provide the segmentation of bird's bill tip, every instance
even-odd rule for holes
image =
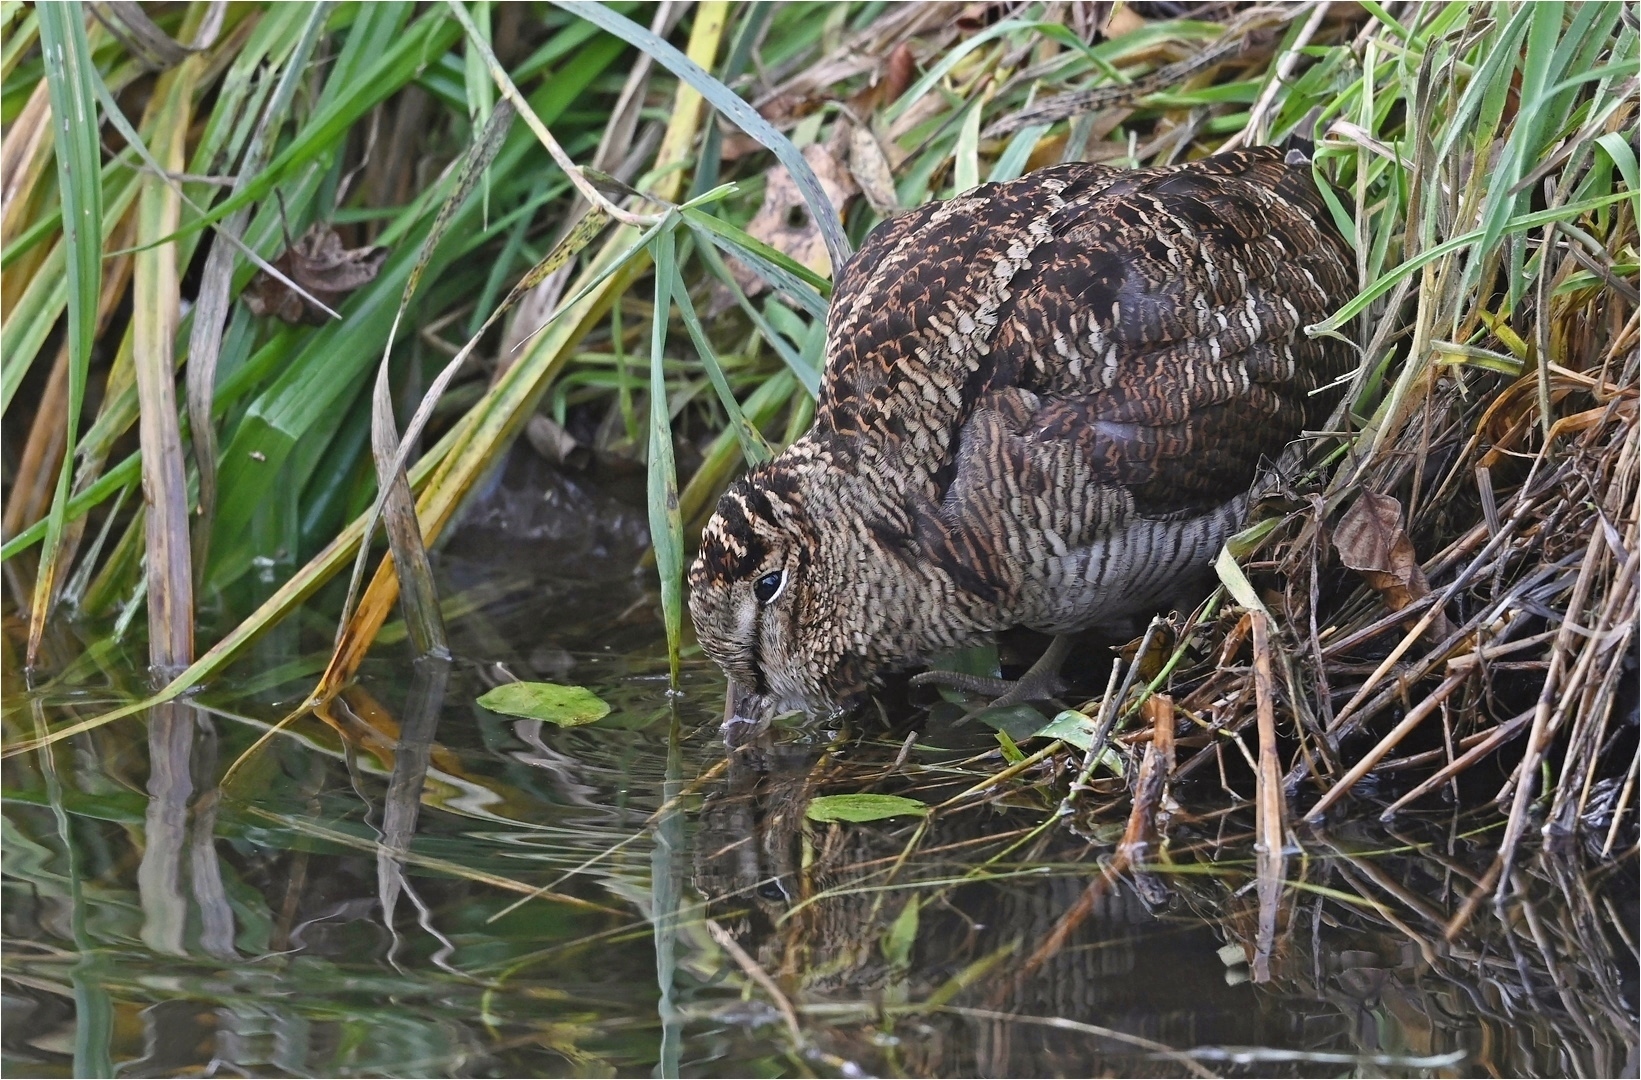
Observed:
[[[769,726],[774,711],[769,701],[760,695],[748,692],[732,679],[727,685],[722,726],[723,739],[729,747],[740,746],[753,739]]]

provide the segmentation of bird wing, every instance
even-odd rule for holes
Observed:
[[[1061,165],[907,213],[880,226],[839,277],[828,327],[828,363],[817,414],[817,430],[865,457],[880,455],[917,490],[939,501],[954,480],[960,432],[986,393],[1011,387],[1030,389],[1044,400],[1046,436],[1081,438],[1106,465],[1106,481],[1131,487],[1143,511],[1166,515],[1250,483],[1261,456],[1274,456],[1302,426],[1320,423],[1332,401],[1311,394],[1347,368],[1352,357],[1343,342],[1305,339],[1301,328],[1330,314],[1353,294],[1348,255],[1306,166],[1287,163],[1278,148],[1257,148],[1166,168],[1124,171],[1088,164]]]
[[[1305,165],[1289,165],[1273,147],[1157,170],[1130,172],[1051,213],[1052,240],[1036,248],[1032,271],[1017,278],[1001,317],[993,348],[1009,358],[994,365],[1041,399],[1027,438],[1040,442],[1071,440],[1090,457],[1099,481],[1129,488],[1141,514],[1162,515],[1215,506],[1252,483],[1261,458],[1274,458],[1302,428],[1321,424],[1336,396],[1316,393],[1350,367],[1351,349],[1335,339],[1307,339],[1302,327],[1326,318],[1353,294],[1348,256]]]
[[[1222,505],[1252,484],[1262,459],[1274,459],[1300,430],[1323,422],[1337,395],[1315,393],[1349,368],[1353,353],[1342,341],[1306,338],[1302,327],[1326,318],[1353,294],[1349,256],[1305,167],[1286,163],[1279,150],[1264,148],[1164,169],[1119,173],[1082,165],[1044,171],[1060,184],[1029,224],[975,228],[964,240],[982,250],[977,265],[945,271],[944,295],[930,305],[956,322],[964,311],[984,310],[993,325],[983,357],[940,356],[924,342],[914,365],[917,383],[955,392],[964,406],[940,412],[945,429],[922,434],[924,444],[945,450],[922,487],[911,490],[917,547],[953,571],[972,591],[1008,591],[1012,576],[996,569],[1058,549],[1077,548],[1127,517],[1186,518]],[[981,303],[988,271],[1000,278],[995,251],[1029,249],[992,309]],[[903,227],[902,249],[937,230],[927,217]],[[929,267],[916,264],[895,276],[928,294]],[[894,375],[884,381],[892,401]]]

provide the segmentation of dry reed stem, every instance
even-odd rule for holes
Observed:
[[[1256,699],[1258,738],[1258,766],[1256,796],[1256,821],[1257,889],[1259,900],[1258,930],[1250,971],[1251,979],[1258,984],[1271,980],[1271,953],[1274,946],[1285,867],[1285,798],[1281,787],[1275,716],[1274,686],[1267,614],[1261,610],[1250,611]]]
[[[194,648],[194,602],[187,484],[178,414],[173,355],[180,313],[180,278],[176,243],[151,244],[178,231],[182,206],[181,190],[163,178],[145,175],[137,203],[139,251],[134,256],[134,360],[140,406],[139,428],[143,457],[143,487],[147,505],[148,621],[150,661],[159,677],[168,678],[190,665]],[[204,66],[203,58],[192,56],[161,78],[155,97],[161,111],[152,149],[157,160],[170,172],[184,169],[184,144],[192,113],[192,90]]]
[[[1371,750],[1365,755],[1304,814],[1305,821],[1318,821],[1330,806],[1341,798],[1412,731],[1443,703],[1469,677],[1466,671],[1448,677],[1436,690],[1421,700],[1417,706]]]

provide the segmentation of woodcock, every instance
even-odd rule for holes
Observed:
[[[1346,343],[1303,334],[1353,295],[1352,259],[1300,154],[1262,147],[1167,167],[1127,171],[1094,164],[1062,164],[913,210],[879,225],[838,277],[829,314],[824,377],[813,428],[777,457],[733,484],[719,502],[690,573],[690,609],[701,645],[737,686],[737,716],[756,721],[788,710],[825,711],[848,706],[887,675],[1016,625],[1058,634],[1165,609],[1201,582],[1224,540],[1241,526],[1256,477],[1304,429],[1321,425],[1338,395],[1321,392],[1353,363]]]

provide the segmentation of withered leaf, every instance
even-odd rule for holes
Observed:
[[[916,74],[916,59],[908,43],[902,42],[892,52],[888,60],[884,84],[883,103],[892,104],[900,97],[911,84]]]
[[[333,309],[354,291],[374,280],[389,253],[382,247],[344,248],[340,237],[328,224],[316,223],[271,264],[313,297]],[[242,297],[249,308],[256,316],[272,316],[291,324],[323,325],[329,317],[323,310],[265,271],[259,271]]]
[[[857,127],[851,132],[848,162],[849,172],[870,204],[880,215],[889,216],[899,208],[890,162],[878,140],[867,127]]]
[[[824,239],[796,183],[784,166],[777,165],[769,169],[763,203],[747,227],[747,233],[789,256],[795,261],[825,276],[831,272],[830,259]],[[801,152],[816,174],[828,199],[841,213],[849,197],[857,193],[858,188],[846,165],[828,145],[810,144]],[[746,296],[754,296],[768,287],[763,279],[737,261],[731,267]]]
[[[548,416],[538,414],[531,417],[526,425],[525,432],[527,442],[543,459],[555,465],[577,468],[585,467],[590,455],[577,439]]]
[[[1107,19],[1102,32],[1107,39],[1119,38],[1146,27],[1145,18],[1135,12],[1129,4],[1111,5],[1111,13]]]
[[[1334,534],[1334,544],[1344,565],[1361,573],[1370,586],[1380,593],[1391,610],[1398,611],[1432,592],[1404,527],[1401,503],[1393,497],[1372,492],[1363,492],[1341,518]],[[1439,616],[1434,625],[1439,636],[1447,626],[1447,619]]]

